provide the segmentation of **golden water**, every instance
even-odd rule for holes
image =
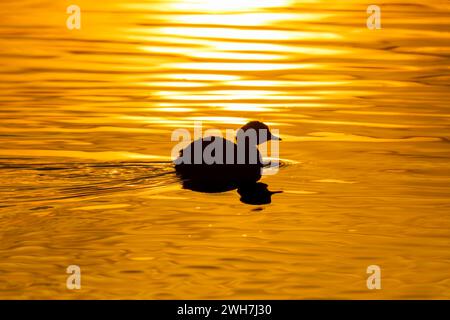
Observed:
[[[369,30],[366,26],[366,1],[222,0],[72,1],[81,7],[82,30],[66,29],[68,1],[16,0],[0,5],[0,107],[0,298],[450,298],[450,163],[449,60],[450,54],[449,1],[375,1],[382,9],[382,30]],[[177,128],[192,128],[194,120],[202,120],[205,128],[237,128],[250,119],[260,120],[281,131],[280,157],[284,164],[277,175],[262,178],[276,192],[270,205],[252,206],[240,202],[238,193],[203,194],[181,189],[170,164],[171,132]],[[66,267],[73,264],[82,267],[82,290],[66,290]],[[382,290],[366,289],[366,267],[379,264],[382,271]]]

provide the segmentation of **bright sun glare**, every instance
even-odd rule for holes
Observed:
[[[285,25],[291,22],[304,22],[320,20],[325,14],[313,13],[292,13],[282,9],[292,4],[292,0],[186,0],[165,2],[162,10],[167,23],[159,26],[132,30],[134,34],[140,34],[143,41],[167,42],[165,45],[144,45],[139,48],[147,53],[166,54],[174,58],[161,67],[178,70],[181,75],[180,80],[192,80],[192,73],[197,81],[186,84],[175,79],[173,83],[164,82],[169,90],[161,90],[153,93],[165,99],[184,101],[233,101],[237,102],[250,100],[259,101],[266,99],[277,100],[290,100],[278,89],[283,86],[273,81],[247,83],[245,80],[251,80],[260,73],[299,69],[309,69],[314,67],[314,63],[291,63],[292,55],[325,54],[331,54],[318,48],[298,45],[293,47],[288,41],[316,41],[325,39],[332,40],[339,38],[337,34],[315,31],[286,29]],[[221,77],[231,77],[220,73],[244,71],[250,74],[235,76],[234,80],[242,80],[234,84]],[[226,90],[210,90],[209,85],[222,85]],[[263,107],[246,105],[245,111],[259,110]],[[182,90],[190,87],[205,89],[193,91]],[[257,91],[259,85],[267,87]]]
[[[224,1],[212,0],[188,0],[186,1],[181,1],[171,4],[171,7],[176,10],[179,10],[191,12],[222,12],[237,11],[242,12],[248,10],[252,10],[262,8],[267,8],[280,7],[289,5],[292,1],[290,0],[228,0]]]

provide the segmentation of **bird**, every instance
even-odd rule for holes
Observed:
[[[175,161],[175,168],[177,175],[181,178],[184,188],[202,192],[220,192],[227,191],[255,184],[261,177],[261,170],[265,165],[258,149],[258,145],[270,140],[278,141],[282,139],[272,134],[267,125],[259,121],[250,121],[238,130],[236,136],[236,143],[218,136],[209,136],[198,139],[192,142],[186,147],[179,152],[179,156]]]

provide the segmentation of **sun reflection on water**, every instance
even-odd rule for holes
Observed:
[[[449,43],[448,20],[450,4],[441,0],[399,1],[382,0],[383,30],[367,30],[365,5],[362,1],[289,0],[77,0],[83,14],[81,31],[64,28],[65,1],[18,0],[1,4],[0,39],[1,45],[0,174],[0,237],[0,297],[44,299],[74,298],[61,284],[61,266],[79,261],[87,268],[86,298],[176,299],[239,298],[259,299],[329,297],[341,299],[390,298],[449,298],[449,169]],[[249,120],[260,120],[281,132],[280,159],[283,163],[278,175],[262,178],[274,190],[282,190],[271,204],[252,209],[240,202],[237,192],[205,195],[182,189],[170,161],[171,133],[180,127],[192,132],[198,120],[205,129],[236,129]],[[365,266],[373,261],[387,267],[385,289],[378,293],[366,291]]]

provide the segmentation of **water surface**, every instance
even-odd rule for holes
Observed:
[[[366,3],[359,1],[296,1],[284,0],[234,1],[196,0],[138,1],[75,1],[82,9],[82,30],[66,29],[66,1],[19,0],[2,4],[0,24],[0,144],[0,298],[252,298],[408,298],[450,298],[450,114],[449,109],[450,5],[448,1],[376,1],[382,10],[382,30],[369,30],[366,26]],[[275,175],[262,178],[271,190],[284,192],[273,195],[271,205],[251,206],[241,202],[236,191],[208,195],[182,189],[170,162],[172,130],[193,127],[194,121],[202,121],[204,128],[235,129],[250,120],[260,120],[281,131],[280,157],[285,165]],[[66,290],[66,267],[75,264],[82,268],[82,291]],[[382,270],[382,291],[366,289],[366,267],[378,264]]]

